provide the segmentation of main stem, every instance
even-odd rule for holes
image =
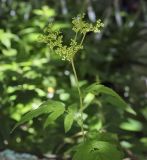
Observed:
[[[82,109],[83,107],[83,103],[82,96],[79,84],[79,82],[76,71],[73,59],[71,61],[72,67],[74,74],[75,78],[78,91],[79,95],[80,105],[81,119],[81,124],[82,122],[81,127],[81,128],[83,139],[84,141],[85,139],[84,129],[83,125],[84,127],[83,117],[83,113]]]

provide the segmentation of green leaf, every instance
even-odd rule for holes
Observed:
[[[117,97],[110,96],[106,98],[105,101],[108,102],[113,105],[117,107],[123,108],[129,113],[136,115],[136,113],[123,99],[123,103],[121,100],[120,102],[120,99],[115,98]]]
[[[85,142],[81,144],[76,147],[76,152],[73,157],[73,160],[122,160],[122,154],[117,148],[117,146],[108,142],[93,140],[89,140],[85,141]]]
[[[64,126],[66,134],[71,128],[74,120],[74,113],[73,112],[69,112],[66,116],[64,120]]]
[[[48,17],[55,16],[55,11],[47,6],[44,6],[40,9],[35,9],[34,12],[36,15],[44,17]]]
[[[85,110],[94,99],[95,97],[95,95],[91,93],[88,93],[85,97],[83,101],[84,105],[85,106],[81,109],[84,110]]]
[[[107,101],[115,106],[119,107],[126,110],[128,112],[132,114],[136,115],[136,113],[123,99],[113,90],[112,89],[100,84],[96,83],[95,83],[91,85],[86,89],[86,92],[89,92],[95,94],[95,95],[101,93],[108,95],[110,96],[107,98]]]
[[[48,101],[47,101],[43,103],[36,109],[29,112],[24,115],[18,123],[16,123],[16,124],[12,130],[11,132],[13,132],[15,128],[24,123],[30,120],[31,120],[36,117],[41,115],[42,114],[50,113],[54,111],[56,107],[57,108],[60,108],[58,107],[64,108],[65,105],[61,102],[57,101],[50,100]]]
[[[45,122],[44,127],[45,128],[51,123],[55,121],[59,116],[63,114],[65,110],[65,106],[63,105],[56,105],[58,106],[54,107],[52,112],[48,117]]]
[[[134,131],[135,132],[143,130],[143,126],[141,122],[137,120],[130,118],[128,118],[126,122],[121,123],[120,128],[124,130],[130,131]]]
[[[75,103],[73,104],[71,104],[68,108],[68,112],[66,116],[65,115],[64,123],[65,133],[69,131],[71,128],[74,121],[74,118],[77,111],[77,104]]]

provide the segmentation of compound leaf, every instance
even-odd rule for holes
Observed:
[[[31,120],[36,117],[41,115],[42,114],[50,113],[54,111],[54,108],[58,107],[62,107],[63,109],[64,105],[62,102],[50,100],[48,101],[47,101],[41,104],[38,108],[31,111],[25,114],[17,124],[16,122],[16,124],[12,130],[11,132],[13,132],[15,128],[24,123],[30,120]]]

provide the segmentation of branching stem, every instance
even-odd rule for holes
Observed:
[[[84,33],[80,44],[82,45],[86,35],[86,33]]]

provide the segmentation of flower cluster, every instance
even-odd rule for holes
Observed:
[[[72,22],[73,24],[73,29],[72,27],[73,31],[77,32],[76,33],[80,32],[81,34],[85,34],[89,32],[100,32],[100,29],[104,27],[104,24],[100,21],[102,20],[97,20],[95,25],[91,23],[88,23],[83,20],[85,15],[86,14],[81,14],[83,15],[78,15],[77,17],[73,18]]]
[[[53,24],[49,24],[47,28],[44,30],[44,34],[39,36],[40,41],[46,43],[49,47],[51,50],[52,50],[58,47],[62,47],[63,39],[62,41],[63,37],[64,36],[62,36],[60,31],[56,31],[52,30],[53,26]]]
[[[78,45],[76,41],[72,39],[69,47],[66,45],[62,45],[64,46],[58,47],[59,48],[55,49],[55,52],[63,59],[61,60],[66,60],[71,61],[76,53],[81,49],[83,49],[83,46],[79,44]]]
[[[82,44],[84,39],[87,32],[100,32],[100,30],[103,26],[103,22],[102,24],[100,20],[97,21],[95,25],[88,23],[83,20],[84,16],[84,14],[82,15],[80,15],[73,19],[72,24],[73,22],[73,28],[72,28],[76,35],[74,39],[71,39],[69,46],[63,44],[63,36],[62,36],[60,31],[53,30],[53,24],[49,24],[49,26],[45,29],[44,34],[40,36],[40,40],[48,45],[51,50],[54,50],[55,53],[60,56],[62,60],[66,60],[71,61],[75,55],[79,50],[83,49],[83,45]],[[83,35],[82,41],[78,43],[77,41],[77,37],[78,33]]]

